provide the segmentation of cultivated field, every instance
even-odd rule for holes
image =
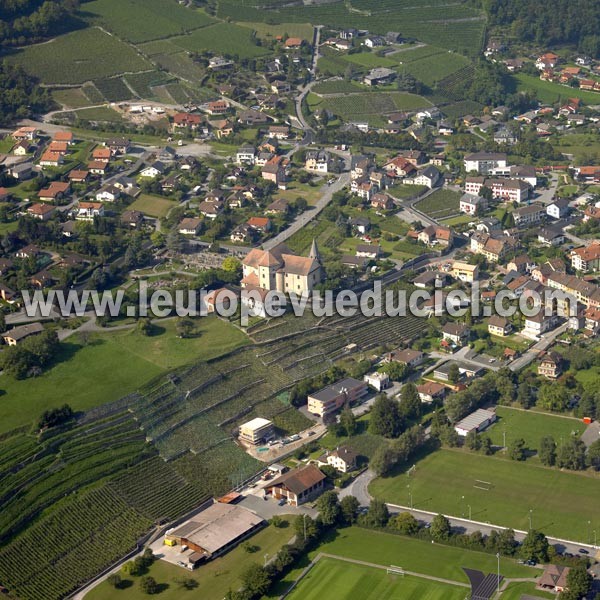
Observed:
[[[127,72],[150,70],[153,66],[127,44],[97,28],[87,28],[64,35],[45,43],[26,47],[8,56],[7,60],[18,64],[45,83],[52,84],[74,84]]]
[[[353,27],[381,34],[391,31],[400,31],[403,35],[416,38],[442,47],[474,54],[480,50],[483,40],[483,34],[485,22],[482,13],[476,9],[444,0],[437,0],[425,6],[417,6],[413,0],[353,0],[352,5],[354,12],[350,12],[345,3],[336,2],[318,6],[304,6],[280,8],[273,10],[258,9],[248,4],[240,6],[240,2],[224,1],[219,2],[218,16],[235,20],[252,22],[265,21],[270,23],[297,22],[328,25],[334,27]]]
[[[173,42],[184,49],[196,52],[207,50],[217,53],[221,53],[242,58],[252,58],[268,54],[268,49],[253,42],[254,34],[250,29],[229,23],[218,23],[204,28],[185,36],[173,38]]]
[[[439,81],[468,65],[471,62],[463,55],[438,48],[427,47],[417,49],[413,51],[407,51],[396,55],[402,62],[397,71],[411,73],[413,76],[427,85],[432,86]],[[417,59],[418,52],[426,50],[432,51],[428,55],[423,55]]]
[[[313,94],[309,97],[308,101],[313,111],[317,109],[327,109],[336,115],[347,121],[366,120],[370,122],[383,121],[383,115],[400,110],[416,110],[430,105],[429,101],[419,95],[397,92],[375,92],[367,94],[361,93],[335,97],[321,98]]]
[[[586,427],[580,420],[556,415],[549,415],[528,411],[517,410],[504,407],[497,407],[498,421],[487,432],[495,445],[503,445],[503,432],[506,431],[506,442],[509,446],[512,440],[523,438],[530,450],[538,450],[540,439],[545,436],[552,436],[559,446],[562,440],[566,442],[572,435],[579,437]]]
[[[364,600],[394,599],[411,600],[463,600],[467,591],[464,587],[454,586],[411,576],[388,575],[384,569],[356,564],[326,557],[319,560],[288,598],[292,600],[353,600],[357,598]]]
[[[415,204],[416,209],[435,219],[439,219],[453,215],[459,212],[460,193],[449,190],[438,190],[433,193],[423,200]]]
[[[151,40],[160,39],[188,32],[208,25],[216,21],[202,11],[186,8],[174,0],[94,0],[85,4],[83,8],[90,21],[101,25],[123,39],[133,43],[145,42]]]
[[[523,530],[529,527],[529,511],[533,508],[533,526],[549,535],[586,542],[588,535],[587,521],[591,520],[598,527],[597,499],[600,476],[565,472],[528,463],[519,463],[502,458],[482,456],[464,451],[440,450],[428,456],[417,464],[416,472],[409,477],[405,474],[375,480],[369,489],[373,495],[392,503],[407,505],[409,500],[406,486],[410,483],[414,507],[460,517],[466,515],[471,504],[473,519]]]

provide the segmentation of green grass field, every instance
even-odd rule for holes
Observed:
[[[333,540],[321,544],[313,553],[315,555],[321,552],[356,560],[365,561],[386,566],[393,564],[413,572],[442,578],[467,584],[468,580],[461,567],[468,567],[488,572],[496,572],[497,560],[495,555],[431,543],[430,542],[356,527],[339,530]],[[515,560],[500,558],[501,573],[506,577],[525,577],[534,575],[537,570],[518,564]]]
[[[120,73],[142,71],[151,69],[152,65],[138,54],[127,44],[97,28],[86,28],[58,37],[46,43],[29,46],[6,57],[8,61],[19,64],[30,73],[38,77],[43,82],[49,84],[77,84],[89,80],[112,76]]]
[[[166,198],[145,194],[141,194],[138,197],[130,207],[131,210],[138,210],[152,217],[162,218],[162,217],[166,216],[170,209],[177,205],[175,202]]]
[[[580,98],[584,102],[589,105],[595,105],[600,104],[600,93],[592,92],[569,87],[556,83],[541,80],[537,77],[532,76],[524,73],[520,73],[514,76],[516,83],[517,90],[522,91],[533,90],[540,101],[552,104],[558,101],[559,99],[563,101],[569,98],[574,97]]]
[[[463,600],[468,590],[464,587],[454,586],[411,576],[388,575],[384,569],[350,563],[326,557],[319,560],[290,595],[290,600],[353,600],[358,598],[362,600],[378,600],[384,598],[388,600]]]
[[[273,25],[262,22],[241,22],[242,26],[252,28],[260,38],[272,39],[280,35],[286,34],[290,37],[298,37],[312,43],[314,28],[308,23],[282,23],[277,25]]]
[[[61,344],[61,351],[54,366],[38,377],[19,381],[3,376],[1,387],[5,393],[0,408],[0,433],[29,423],[40,415],[45,409],[61,405],[66,401],[65,390],[69,390],[68,402],[74,410],[84,410],[122,397],[140,387],[165,370],[199,360],[208,360],[242,345],[247,341],[246,336],[232,325],[220,320],[207,317],[197,321],[199,336],[188,339],[177,338],[172,320],[156,326],[156,335],[146,337],[135,331],[120,331],[94,334],[86,345],[75,335]]]
[[[580,420],[566,417],[542,414],[531,411],[523,411],[499,406],[497,410],[498,420],[487,432],[495,445],[503,445],[503,433],[506,429],[506,442],[508,446],[514,439],[523,438],[526,442],[529,449],[537,451],[541,437],[551,435],[559,446],[561,438],[566,442],[574,433],[578,438],[586,427]]]
[[[408,501],[407,486],[410,482],[414,507],[460,517],[466,514],[471,504],[473,520],[487,522],[523,530],[528,530],[529,510],[533,509],[533,526],[549,535],[586,542],[588,534],[587,519],[599,526],[597,503],[600,475],[586,475],[546,468],[530,463],[522,463],[455,450],[441,450],[431,454],[417,464],[416,472],[409,477],[405,474],[374,480],[369,489],[374,496],[395,504],[406,505]],[[477,484],[478,480],[490,483],[489,491],[474,486],[489,488],[485,485]]]
[[[121,38],[134,43],[138,43],[163,38],[188,32],[215,22],[212,18],[202,11],[187,8],[181,5],[175,0],[94,0],[85,4],[84,9],[92,23],[98,23]]]
[[[238,589],[241,585],[240,575],[245,568],[252,563],[263,563],[265,554],[272,556],[294,535],[289,527],[276,528],[269,525],[250,539],[251,543],[260,549],[255,553],[249,554],[240,546],[192,572],[163,561],[156,561],[149,570],[148,574],[154,577],[158,583],[165,587],[159,596],[162,600],[178,600],[189,597],[200,597],[204,600],[222,600],[228,591]],[[117,600],[121,598],[128,600],[142,600],[149,597],[140,590],[138,578],[129,578],[133,585],[121,590],[116,590],[105,581],[86,595],[86,600]],[[182,578],[192,578],[198,583],[197,591],[184,591],[174,580]]]
[[[536,587],[536,583],[522,582],[518,582],[514,583],[511,583],[501,595],[501,600],[521,600],[523,595],[528,595],[536,598],[549,599],[555,599],[556,595],[549,592],[539,591]]]
[[[57,103],[67,108],[77,108],[90,106],[92,103],[84,93],[81,88],[66,88],[64,89],[57,89],[52,91],[52,96]]]

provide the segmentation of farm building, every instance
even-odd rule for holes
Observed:
[[[248,422],[241,425],[239,431],[240,439],[255,445],[259,444],[273,435],[273,423],[266,419],[258,417]]]
[[[34,323],[18,326],[2,334],[5,343],[10,346],[14,346],[24,339],[32,335],[43,333],[43,326],[39,323]]]
[[[192,519],[173,529],[167,531],[164,541],[166,545],[172,546],[177,545],[186,546],[193,552],[187,556],[189,564],[193,567],[204,561],[209,560],[225,553],[264,525],[265,521],[254,513],[242,507],[223,503],[214,503],[196,515]]]
[[[494,410],[479,409],[466,417],[455,425],[455,431],[461,436],[466,437],[468,433],[474,430],[480,432],[484,430],[497,420],[496,414]]]

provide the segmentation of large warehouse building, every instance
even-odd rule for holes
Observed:
[[[168,531],[165,536],[165,544],[172,546],[179,545],[183,547],[187,546],[192,552],[186,555],[190,565],[195,566],[204,561],[218,556],[226,552],[251,535],[265,524],[264,520],[254,513],[241,507],[217,502],[196,515],[192,519],[173,529]]]

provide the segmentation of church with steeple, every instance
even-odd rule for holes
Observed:
[[[243,261],[243,277],[241,283],[243,289],[256,289],[263,291],[275,290],[286,293],[293,292],[300,294],[306,291],[310,292],[321,282],[324,276],[320,254],[315,240],[313,240],[308,257],[298,256],[282,243],[269,250],[252,249]]]

